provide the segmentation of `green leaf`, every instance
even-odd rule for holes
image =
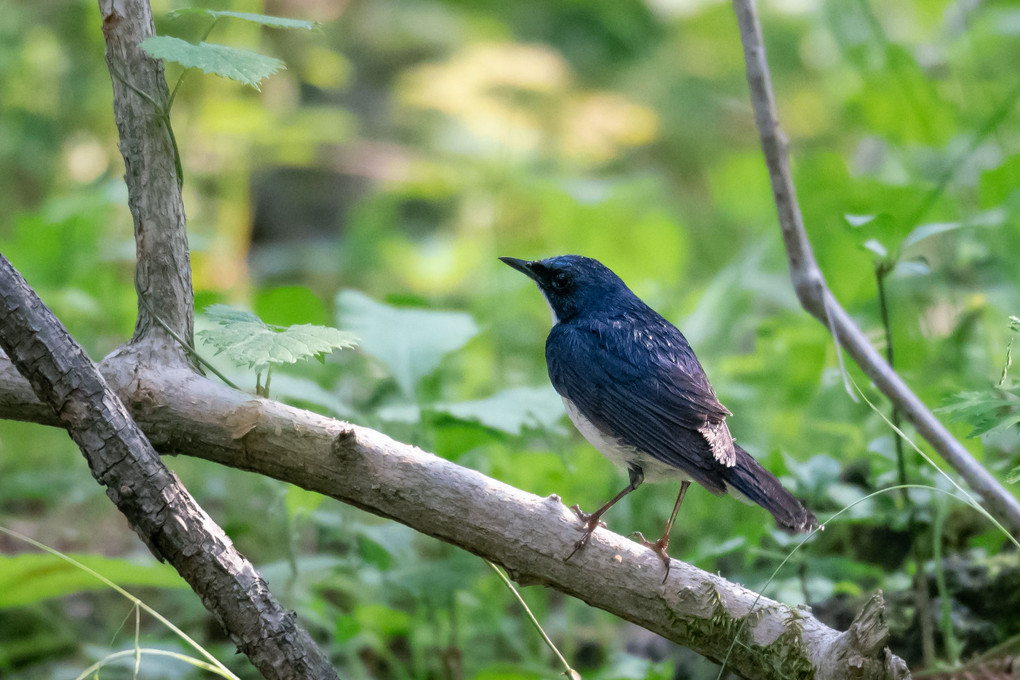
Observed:
[[[888,251],[882,243],[875,239],[868,239],[863,245],[864,248],[870,251],[880,258],[886,258],[888,255]]]
[[[375,631],[384,638],[394,636],[405,635],[412,625],[410,615],[401,610],[392,608],[380,603],[357,604],[354,614],[362,628]]]
[[[478,328],[470,315],[462,312],[439,311],[415,308],[400,308],[377,302],[356,290],[343,290],[336,296],[337,317],[361,339],[361,348],[383,362],[406,394],[413,397],[418,382],[437,368],[443,356],[460,348],[478,333]]]
[[[1015,484],[1020,482],[1020,466],[1017,466],[1009,473],[1006,479],[1006,483]]]
[[[851,227],[861,227],[870,223],[875,220],[876,215],[872,214],[859,215],[851,214],[844,214],[844,218]]]
[[[252,308],[255,314],[269,323],[284,325],[290,325],[302,323],[327,324],[332,316],[327,311],[321,298],[305,286],[284,286],[272,288],[256,290],[252,302]]]
[[[527,425],[546,431],[554,430],[564,412],[560,396],[550,387],[518,387],[504,390],[486,399],[442,404],[434,406],[435,410],[446,413],[461,420],[478,422],[487,427],[513,434],[521,434]]]
[[[47,553],[30,553],[11,556],[0,556],[0,609],[21,606],[49,598],[87,591],[105,590],[109,587],[91,575],[57,556]],[[94,555],[71,555],[78,561],[123,587],[138,586],[170,588],[187,588],[187,585],[169,565],[156,563],[143,563]]]
[[[285,68],[285,64],[277,59],[251,51],[217,44],[203,42],[197,45],[178,38],[167,36],[152,36],[141,43],[142,49],[154,58],[175,62],[186,68],[199,68],[208,73],[231,79],[260,90],[259,84],[263,79],[276,72]]]
[[[963,221],[941,222],[921,225],[912,230],[902,241],[901,247],[905,250],[931,237],[951,232],[962,228],[977,227],[994,227],[1002,225],[1006,219],[1006,212],[1000,209],[991,209],[978,214]]]
[[[998,167],[982,172],[979,185],[980,204],[984,207],[998,206],[1007,200],[1010,195],[1020,187],[1020,154],[1015,154],[1003,160]]]
[[[205,308],[204,315],[211,320],[217,323],[223,324],[240,323],[250,323],[263,324],[262,320],[255,314],[249,311],[236,308],[221,304],[213,304]]]
[[[461,421],[477,423],[485,427],[516,435],[522,434],[527,426],[549,432],[557,431],[559,421],[564,414],[561,397],[550,387],[518,387],[504,390],[484,399],[458,402],[440,402],[430,405],[429,409]],[[377,413],[383,420],[391,422],[414,423],[421,419],[421,410],[416,404],[397,404],[380,408]]]
[[[311,515],[322,503],[327,498],[319,493],[291,485],[287,488],[285,502],[288,517],[293,520],[299,517],[305,517]]]
[[[294,405],[305,407],[311,406],[313,410],[336,417],[349,418],[354,414],[353,408],[343,402],[336,394],[325,389],[311,379],[291,375],[274,373],[272,377],[272,393],[274,398],[280,401]]]
[[[931,273],[931,269],[926,259],[922,257],[918,257],[907,260],[901,260],[896,264],[897,272],[902,275],[925,276]]]
[[[210,17],[214,19],[227,18],[234,18],[259,24],[272,28],[285,29],[311,29],[318,25],[318,22],[266,15],[240,12],[224,11],[193,7],[173,10],[168,13],[169,18],[175,18],[185,15],[200,15]]]
[[[1007,429],[1020,423],[1020,388],[978,392],[962,392],[949,399],[945,405],[935,411],[948,414],[952,420],[967,422],[975,428],[967,437],[974,437]]]
[[[355,335],[330,327],[307,324],[284,327],[268,325],[252,313],[222,305],[213,305],[205,309],[205,316],[221,325],[197,333],[203,342],[216,348],[216,354],[224,353],[238,366],[245,366],[258,372],[264,371],[272,365],[291,363],[313,357],[321,358],[332,350],[354,347],[358,343]]]

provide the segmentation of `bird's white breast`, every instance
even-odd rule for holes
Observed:
[[[562,397],[566,412],[573,424],[589,443],[607,458],[623,470],[631,466],[641,467],[646,482],[658,482],[691,479],[683,471],[660,461],[650,455],[623,443],[619,439],[604,433],[579,411],[574,402],[566,397]]]

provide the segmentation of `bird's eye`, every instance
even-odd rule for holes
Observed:
[[[554,289],[558,291],[562,291],[566,289],[569,283],[569,276],[564,272],[560,271],[554,275],[551,282]]]

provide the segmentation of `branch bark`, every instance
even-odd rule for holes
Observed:
[[[164,464],[90,359],[4,256],[0,256],[0,345],[43,403],[48,405],[84,455],[94,476],[154,555],[171,563],[223,625],[233,641],[266,678],[295,679],[319,678],[336,679],[337,675],[306,632],[296,626],[294,619],[273,597],[263,579]]]
[[[140,302],[133,343],[151,340],[144,350],[165,364],[168,356],[188,361],[179,345],[155,322],[149,310],[158,309],[162,320],[181,337],[191,341],[193,334],[193,309],[194,303],[185,215],[177,171],[177,160],[168,120],[168,91],[162,62],[151,58],[138,45],[154,33],[151,9],[147,0],[99,0],[103,32],[106,43],[106,59],[113,85],[115,118],[125,165],[125,178],[134,225],[137,256],[135,283]]]
[[[1016,536],[1020,536],[1020,501],[992,476],[935,417],[868,341],[864,334],[833,296],[815,259],[804,226],[789,166],[787,142],[779,124],[762,35],[754,0],[733,0],[742,39],[749,87],[762,146],[771,182],[794,288],[804,308],[828,327],[840,344],[875,384],[943,458],[981,497],[987,510]]]

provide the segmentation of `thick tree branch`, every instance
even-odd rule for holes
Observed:
[[[164,464],[90,359],[2,254],[0,259],[0,344],[39,398],[59,420],[83,453],[95,478],[107,488],[107,495],[125,515],[136,532],[157,556],[170,562],[218,618],[240,651],[246,654],[265,677],[285,679],[334,678],[338,677],[306,632],[296,626],[293,616],[274,599],[261,577]]]
[[[828,327],[841,345],[875,384],[933,447],[981,497],[987,510],[1016,536],[1020,536],[1020,501],[997,481],[943,426],[868,341],[866,337],[833,296],[815,259],[805,230],[790,171],[786,140],[779,125],[760,25],[753,0],[733,0],[742,38],[749,86],[765,158],[769,173],[794,287],[804,308]]]
[[[887,635],[880,599],[871,604],[851,631],[842,634],[825,626],[806,611],[779,604],[731,582],[674,559],[669,580],[662,585],[662,566],[657,556],[639,545],[607,530],[596,531],[589,545],[568,562],[563,562],[579,535],[578,519],[556,497],[540,498],[367,429],[236,391],[180,368],[139,372],[132,363],[113,357],[103,363],[104,374],[120,393],[154,446],[163,453],[192,455],[283,480],[405,524],[417,530],[503,565],[518,583],[547,585],[644,627],[716,661],[722,661],[746,618],[726,667],[749,679],[788,677],[790,669],[814,669],[820,679],[906,678],[906,666],[886,648]],[[10,398],[0,398],[0,417],[19,418],[32,415],[25,407],[10,408]]]

